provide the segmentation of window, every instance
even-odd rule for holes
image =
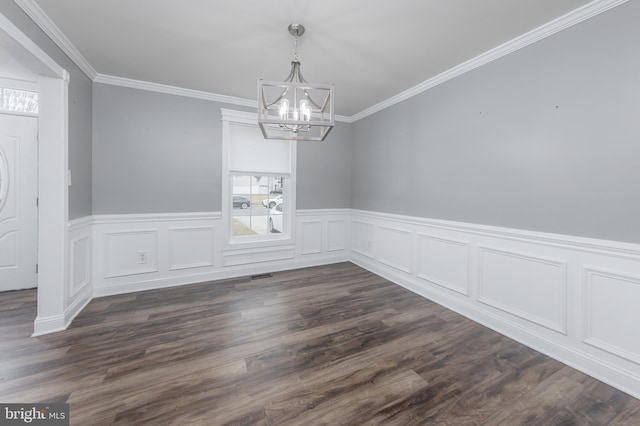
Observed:
[[[5,87],[0,87],[0,109],[13,112],[36,114],[38,113],[38,93],[31,91],[7,88]]]
[[[265,235],[283,232],[282,207],[284,201],[283,188],[287,176],[256,176],[231,174],[232,186],[232,224],[231,229],[232,237],[259,235]],[[274,221],[279,224],[277,228],[273,227]]]
[[[223,217],[226,229],[227,247],[244,247],[255,245],[291,243],[293,236],[293,221],[295,201],[295,142],[291,141],[265,140],[257,124],[256,115],[223,109]]]

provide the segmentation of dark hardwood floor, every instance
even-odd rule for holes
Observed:
[[[274,273],[273,277],[253,280],[249,277],[94,299],[65,332],[30,339],[35,315],[35,290],[0,293],[0,402],[70,402],[73,425],[224,425],[408,425],[419,424],[456,425],[640,425],[640,401],[397,286],[350,263]]]

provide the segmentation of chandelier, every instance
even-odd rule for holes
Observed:
[[[308,83],[302,76],[297,51],[298,38],[304,34],[305,30],[304,25],[293,23],[288,26],[289,33],[294,37],[294,57],[291,63],[291,69],[288,77],[282,82],[274,81],[258,80],[258,123],[265,139],[323,141],[334,125],[334,84],[316,84]]]

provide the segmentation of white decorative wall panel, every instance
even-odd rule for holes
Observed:
[[[247,265],[259,263],[280,261],[294,259],[295,257],[295,246],[291,245],[282,245],[284,246],[279,246],[264,248],[258,248],[234,250],[227,251],[223,254],[224,260],[224,266],[230,266]]]
[[[89,235],[85,235],[71,240],[70,241],[70,257],[71,261],[70,270],[70,281],[71,285],[70,290],[70,297],[73,298],[80,291],[90,284],[91,278],[91,239]]]
[[[158,229],[152,229],[150,230],[135,230],[105,233],[105,253],[104,268],[105,278],[110,278],[129,275],[158,272]],[[139,258],[143,252],[146,259],[143,263]]]
[[[322,253],[323,228],[323,224],[321,220],[314,221],[302,221],[300,229],[301,231],[301,246],[300,250],[302,255],[317,254]]]
[[[215,232],[211,225],[206,227],[179,227],[169,228],[169,270],[176,270],[209,266],[213,266],[215,262]]]
[[[328,219],[327,222],[327,251],[330,252],[343,250],[347,249],[347,221],[344,219]]]
[[[530,255],[484,247],[479,247],[479,301],[555,331],[566,334],[566,262],[548,259]]]
[[[454,291],[464,295],[469,295],[470,275],[470,250],[468,242],[445,238],[424,234],[418,234],[418,264],[417,276],[422,279]]]
[[[380,225],[378,228],[378,244],[377,248],[378,260],[382,263],[406,273],[412,273],[411,263],[412,255],[412,244],[411,231],[404,229]]]
[[[369,257],[373,257],[374,231],[374,225],[370,223],[354,220],[352,223],[352,251]]]
[[[634,276],[623,273],[605,271],[592,268],[585,268],[583,288],[585,296],[585,304],[583,312],[583,319],[585,326],[585,337],[584,342],[601,349],[636,363],[640,365],[640,276]]]

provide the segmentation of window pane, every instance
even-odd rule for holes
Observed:
[[[284,176],[264,176],[232,175],[232,233],[233,237],[277,234],[284,231],[283,203],[285,202],[283,192]]]
[[[1,109],[9,111],[17,112],[38,113],[38,94],[39,93],[14,89],[3,88],[1,89],[2,97],[0,105]]]

